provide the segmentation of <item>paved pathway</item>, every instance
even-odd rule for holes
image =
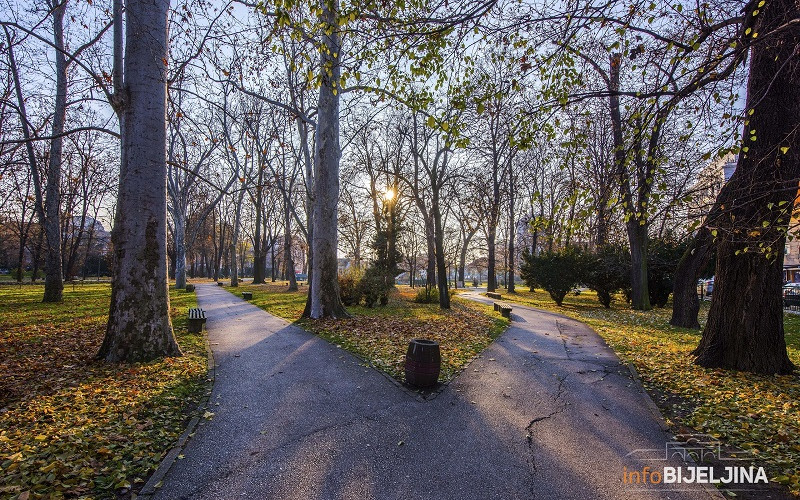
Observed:
[[[595,333],[582,324],[555,314],[515,307],[513,325],[436,398],[426,401],[414,397],[346,352],[269,314],[213,285],[197,285],[198,300],[209,316],[207,325],[217,367],[211,402],[214,419],[201,425],[167,475],[155,498],[172,499],[589,499],[710,498],[706,490],[670,491],[662,485],[650,489],[622,484],[623,466],[631,470],[665,463],[627,454],[637,449],[652,449],[660,457],[670,436],[662,430],[649,400],[627,369]]]

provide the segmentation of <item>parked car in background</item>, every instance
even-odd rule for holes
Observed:
[[[710,279],[704,279],[698,280],[697,289],[697,293],[701,300],[704,300],[708,298],[712,295],[714,286],[714,279],[713,277]]]
[[[783,303],[784,307],[800,307],[800,283],[790,283],[783,286]]]

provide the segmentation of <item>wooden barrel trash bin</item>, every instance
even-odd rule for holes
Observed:
[[[430,387],[437,384],[440,371],[441,363],[440,347],[438,342],[424,339],[412,339],[409,344],[405,360],[405,372],[406,382],[417,387]]]
[[[245,300],[251,300],[253,297],[252,292],[242,292],[242,295]]]
[[[195,285],[193,284],[186,284],[185,287],[186,292],[194,292],[195,290]]]

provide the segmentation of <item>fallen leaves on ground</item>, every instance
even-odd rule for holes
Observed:
[[[507,320],[495,318],[490,308],[466,302],[456,298],[452,300],[450,311],[438,311],[438,305],[426,305],[413,303],[409,294],[396,293],[392,303],[384,308],[376,307],[367,315],[359,308],[353,308],[355,315],[351,318],[336,320],[327,319],[303,322],[314,332],[334,343],[366,359],[374,366],[400,381],[404,381],[404,361],[409,341],[416,338],[422,338],[439,342],[441,354],[441,365],[440,382],[449,381],[496,338],[507,324]],[[404,309],[403,315],[394,315],[393,309]],[[419,315],[407,314],[415,310],[421,311]]]
[[[439,382],[445,382],[451,379],[470,361],[496,338],[508,324],[508,320],[493,312],[491,307],[453,297],[450,310],[442,311],[437,304],[419,304],[412,301],[416,291],[407,287],[399,287],[391,293],[389,305],[370,308],[359,306],[346,308],[354,316],[345,319],[301,320],[298,324],[337,345],[360,356],[374,366],[400,381],[404,380],[404,359],[409,341],[415,338],[423,338],[439,342],[442,361]],[[241,286],[238,291],[253,291],[252,302],[271,313],[289,320],[297,320],[303,312],[307,290],[304,286],[297,292],[288,292],[285,283]]]
[[[38,286],[0,287],[0,369],[3,385],[0,419],[0,498],[58,498],[65,497],[112,498],[140,487],[158,465],[165,451],[180,436],[188,415],[204,392],[207,369],[205,345],[202,336],[186,334],[185,321],[186,309],[196,304],[194,294],[173,290],[170,295],[176,336],[185,356],[146,363],[110,364],[92,359],[102,342],[111,288],[106,283],[65,289],[64,303],[41,304],[42,288]]]

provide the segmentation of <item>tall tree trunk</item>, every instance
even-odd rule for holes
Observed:
[[[698,315],[700,306],[700,302],[697,293],[697,280],[702,269],[706,267],[712,255],[713,249],[713,237],[708,227],[704,225],[698,232],[682,256],[675,272],[673,288],[673,308],[670,324],[678,327],[699,329]]]
[[[238,287],[239,281],[239,273],[237,248],[239,241],[239,237],[241,229],[241,213],[244,194],[244,188],[239,193],[235,209],[234,218],[234,224],[232,230],[232,236],[228,252],[230,261],[230,287]]]
[[[285,268],[286,278],[289,282],[289,286],[288,291],[297,291],[298,288],[295,271],[295,264],[292,255],[291,219],[291,212],[288,200],[285,200],[284,205],[284,219],[285,227],[284,238]]]
[[[41,253],[43,248],[44,242],[44,232],[40,229],[38,233],[37,241],[32,252],[32,260],[31,283],[36,282],[40,267],[41,259]]]
[[[82,279],[85,280],[87,279],[89,270],[86,262],[90,254],[92,245],[94,243],[95,233],[96,232],[95,228],[96,222],[97,212],[96,209],[92,218],[93,222],[87,236],[86,249],[85,254],[83,259],[82,270]]]
[[[85,228],[88,214],[88,203],[85,197],[84,197],[80,220],[77,235],[71,241],[67,255],[66,261],[63,266],[63,275],[70,278],[77,275],[76,264],[81,244],[83,237],[86,232]]]
[[[324,30],[321,41],[320,62],[322,81],[319,91],[317,127],[314,163],[314,197],[312,255],[312,274],[307,311],[309,317],[316,319],[325,317],[340,318],[349,316],[340,299],[338,279],[338,230],[339,164],[341,153],[339,138],[339,108],[341,43],[338,24],[339,0],[321,0],[321,20]]]
[[[458,275],[458,280],[463,283],[465,279],[466,257],[468,248],[471,241],[474,236],[475,232],[474,230],[469,230],[465,234],[462,243],[462,247],[460,250],[459,260]]]
[[[724,214],[716,218],[717,254],[715,285],[708,318],[700,344],[694,352],[698,365],[749,371],[767,374],[784,374],[792,372],[794,367],[787,354],[784,333],[782,298],[781,294],[783,250],[790,218],[797,196],[800,177],[800,79],[800,56],[796,49],[800,44],[800,25],[791,23],[800,18],[800,7],[794,0],[773,0],[760,7],[751,1],[745,16],[754,22],[752,32],[768,35],[752,48],[747,97],[748,117],[743,135],[746,145],[739,157],[736,170],[721,194],[730,193]],[[755,17],[754,9],[761,11]]]
[[[66,9],[67,1],[55,5],[53,11],[56,83],[55,108],[53,118],[52,137],[50,146],[44,209],[45,213],[44,228],[47,247],[45,284],[43,302],[61,302],[63,294],[63,282],[61,248],[60,205],[61,174],[64,125],[65,127],[67,88],[67,63],[64,48],[63,21]]]
[[[18,283],[22,283],[24,276],[24,256],[25,248],[27,241],[27,231],[20,233],[18,256],[18,264],[16,272],[16,280]]]
[[[602,186],[602,193],[595,208],[595,212],[597,218],[595,240],[595,245],[597,249],[603,248],[608,242],[609,221],[610,211],[608,208],[608,199],[610,190]]]
[[[436,286],[436,256],[435,233],[435,224],[433,221],[425,220],[426,239],[427,249],[427,261],[426,274],[427,272],[426,286],[429,288]]]
[[[263,284],[265,281],[265,266],[266,264],[262,240],[263,197],[263,190],[262,186],[264,169],[263,165],[259,165],[258,185],[256,187],[256,201],[255,206],[256,214],[254,244],[254,256],[253,279],[253,284]]]
[[[631,256],[631,272],[632,308],[636,310],[647,310],[651,309],[648,290],[648,266],[647,262],[648,252],[648,232],[646,223],[643,225],[633,217],[626,225],[629,241]]]
[[[183,289],[186,287],[186,217],[178,206],[173,211],[173,228],[175,252],[174,268],[176,284],[176,288]]]
[[[515,246],[516,226],[514,210],[515,200],[515,179],[513,173],[509,171],[509,227],[508,260],[507,271],[508,269],[507,290],[510,293],[515,293],[515,269],[516,265],[515,258]],[[509,169],[511,168],[511,164],[509,164]]]
[[[276,265],[275,242],[275,240],[278,238],[274,238],[272,243],[271,246],[271,282],[275,282],[276,280],[276,268],[275,270]]]
[[[631,181],[625,149],[619,98],[620,67],[622,59],[619,53],[610,54],[609,89],[610,93],[609,106],[612,125],[612,133],[614,145],[614,162],[615,174],[619,183],[621,197],[628,219],[626,226],[631,253],[631,288],[632,308],[638,310],[647,310],[651,308],[649,297],[647,274],[647,222],[644,214],[637,215],[631,190]]]
[[[497,289],[496,268],[496,222],[492,223],[490,219],[487,235],[488,254],[487,275],[487,291],[492,292]]]
[[[515,265],[516,267],[514,251],[515,253],[515,235],[513,229],[509,235],[508,254],[508,268],[507,273],[508,277],[507,282],[507,291],[510,293],[515,293]],[[513,225],[513,218],[512,223]]]
[[[128,0],[126,8],[126,36],[124,82],[126,96],[121,119],[121,162],[117,209],[112,236],[114,255],[111,302],[106,333],[98,357],[108,361],[147,361],[163,356],[176,356],[181,354],[172,332],[167,274],[166,111],[167,84],[166,65],[168,54],[167,14],[170,0]]]
[[[450,309],[450,300],[447,281],[448,277],[444,248],[444,231],[439,203],[439,194],[438,189],[433,189],[431,213],[434,220],[435,242],[437,273],[437,285],[439,296],[439,301],[440,309]]]

